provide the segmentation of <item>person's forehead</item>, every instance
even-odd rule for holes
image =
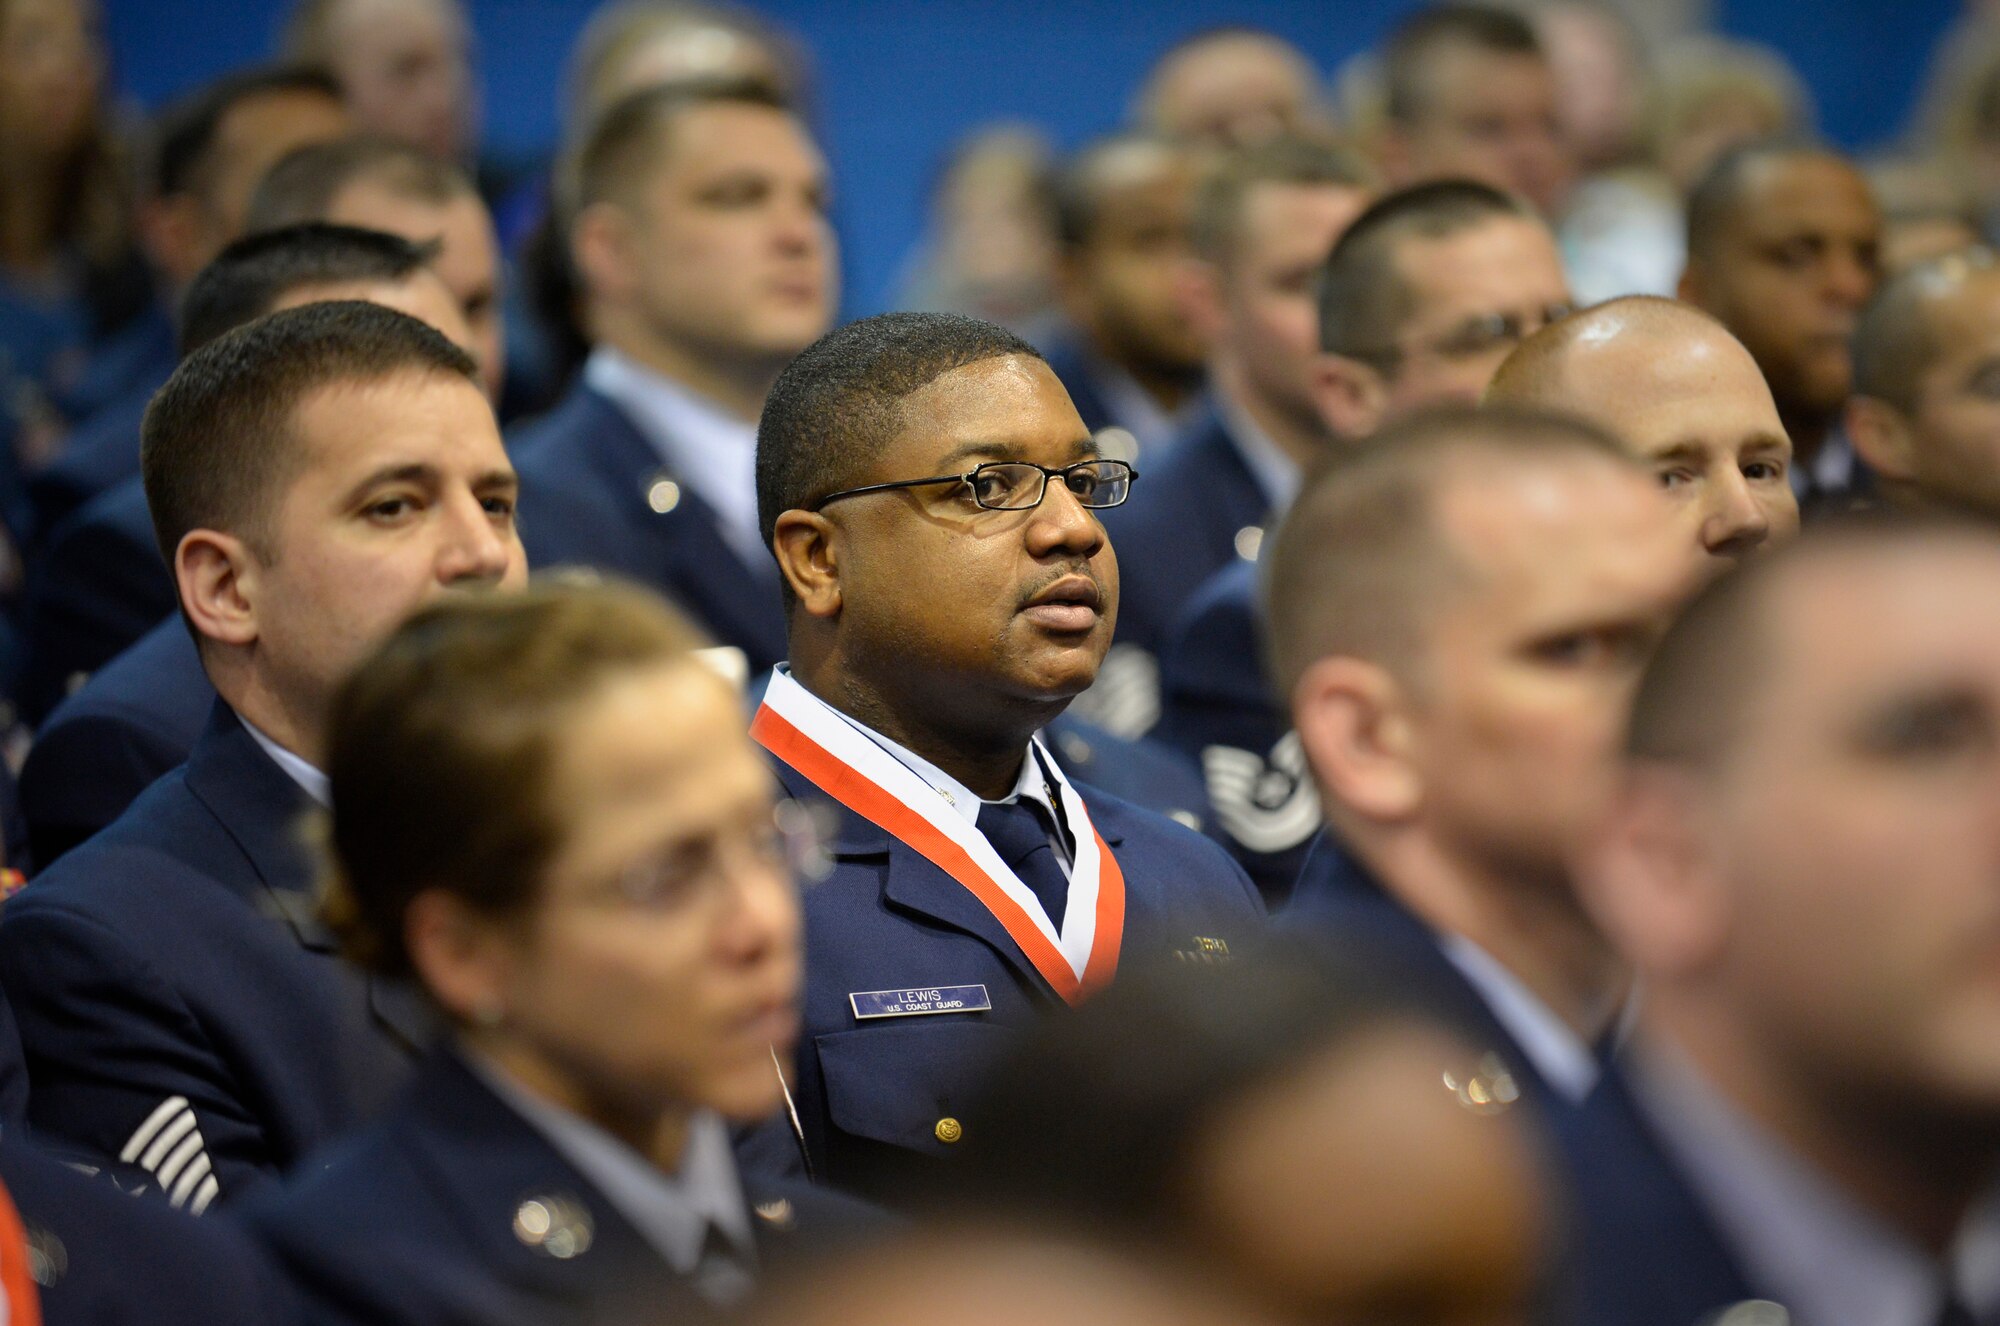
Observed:
[[[663,805],[657,795],[660,783],[708,783],[722,770],[753,793],[764,788],[733,689],[698,659],[683,654],[612,675],[563,728],[567,736],[556,758],[574,788],[578,779],[591,785],[591,802],[606,807],[651,803],[672,815],[672,799]]]
[[[821,152],[796,117],[784,109],[747,101],[719,101],[686,107],[653,127],[653,175],[663,179],[747,168],[796,170],[824,175],[827,166]]]
[[[1559,404],[1606,423],[1635,444],[1686,428],[1693,417],[1719,436],[1747,436],[1760,431],[1781,433],[1782,427],[1766,382],[1750,353],[1722,329],[1690,318],[1650,330],[1629,329],[1601,340],[1580,343],[1566,356]]]
[[[1801,231],[1872,238],[1879,234],[1881,219],[1864,176],[1853,166],[1840,158],[1815,154],[1777,157],[1749,164],[1736,201],[1729,213],[1730,231],[1754,238],[1772,233]]]
[[[1941,296],[1923,303],[1923,315],[1929,323],[1933,341],[1941,352],[1934,363],[1991,356],[1995,339],[2000,339],[2000,270],[1986,270],[1970,275]]]
[[[1513,312],[1527,306],[1566,302],[1569,294],[1553,239],[1543,225],[1524,217],[1497,216],[1443,236],[1410,235],[1397,244],[1392,258],[1412,297],[1412,322],[1436,311]]]
[[[1791,569],[1777,584],[1766,587],[1761,605],[1771,649],[1770,668],[1797,698],[1795,706],[1772,700],[1773,716],[1786,715],[1795,721],[1834,720],[1851,715],[1852,707],[1894,695],[1899,689],[1942,683],[1977,685],[2000,707],[2000,614],[1967,610],[1967,605],[2000,601],[2000,543],[1968,535],[1921,540],[1896,549],[1866,548],[1821,557]]]
[[[1303,98],[1311,75],[1292,52],[1273,39],[1248,35],[1218,40],[1182,54],[1166,71],[1162,81],[1163,102],[1199,102],[1204,109],[1220,98],[1253,92]]]
[[[1613,611],[1659,606],[1677,596],[1692,568],[1668,507],[1646,475],[1612,458],[1584,453],[1554,455],[1543,453],[1516,457],[1484,456],[1449,473],[1437,500],[1440,526],[1461,562],[1475,569],[1482,589],[1473,601],[1511,611],[1557,607]]]
[[[1554,99],[1554,77],[1545,57],[1531,52],[1497,51],[1471,42],[1455,41],[1442,44],[1426,62],[1422,75],[1426,106],[1435,113],[1448,114],[1466,106],[1525,95]]]
[[[512,472],[489,404],[477,382],[451,372],[412,367],[372,376],[344,378],[322,384],[299,398],[291,422],[307,460],[321,473],[337,479],[373,470],[389,458],[401,464],[438,463],[480,472]]]
[[[215,141],[218,158],[248,157],[275,151],[280,155],[298,145],[317,140],[323,127],[331,128],[344,123],[347,115],[339,99],[324,91],[303,87],[272,89],[241,98],[225,112],[218,123]]]
[[[1334,183],[1269,180],[1252,184],[1244,195],[1239,241],[1245,252],[1300,248],[1318,249],[1322,259],[1339,230],[1365,207],[1367,195],[1360,187]]]
[[[901,411],[902,428],[892,445],[900,450],[943,454],[969,442],[1034,444],[1087,443],[1089,436],[1059,379],[1044,361],[1023,355],[1005,355],[982,360],[948,371],[904,398]]]

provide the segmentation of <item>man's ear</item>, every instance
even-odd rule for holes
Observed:
[[[201,636],[221,643],[247,645],[258,639],[257,611],[260,564],[243,539],[217,531],[197,528],[184,536],[177,548],[173,567],[182,607]]]
[[[1380,369],[1363,361],[1323,351],[1314,360],[1309,372],[1309,387],[1316,407],[1324,424],[1335,437],[1344,441],[1359,441],[1373,434],[1380,425],[1387,407],[1388,385]]]
[[[418,977],[449,1015],[472,1026],[493,1026],[505,1019],[510,967],[495,923],[473,912],[461,899],[443,890],[432,889],[418,893],[404,910],[403,943]]]
[[[579,211],[572,224],[570,234],[570,257],[588,293],[616,300],[627,298],[635,281],[636,222],[627,209],[612,202],[601,201]]]
[[[1845,412],[1845,428],[1855,452],[1869,470],[1882,477],[1906,482],[1915,479],[1915,431],[1901,411],[1887,402],[1873,397],[1855,395],[1848,400]]]
[[[1381,666],[1353,657],[1333,656],[1319,660],[1306,669],[1293,693],[1292,717],[1306,756],[1324,795],[1366,820],[1385,823],[1409,819],[1421,807],[1424,791],[1405,692]]]
[[[1643,974],[1686,972],[1714,960],[1727,945],[1732,901],[1705,830],[1704,803],[1693,774],[1660,766],[1638,766],[1622,770],[1608,813],[1582,852],[1573,872],[1582,903],[1611,944]]]
[[[837,617],[842,605],[839,560],[841,537],[839,527],[821,514],[793,508],[780,514],[774,523],[773,546],[780,570],[802,608],[812,616],[824,618]]]

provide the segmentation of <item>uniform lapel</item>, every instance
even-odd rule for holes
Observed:
[[[760,579],[722,535],[715,510],[663,465],[660,454],[616,404],[593,392],[604,418],[602,426],[591,430],[601,480],[621,496],[620,506],[652,551],[647,560],[657,568],[657,581],[677,600],[699,616],[720,641],[743,648],[754,672],[778,663],[786,653],[781,601],[774,574]],[[671,485],[672,503],[665,511],[657,508],[665,504],[662,485]]]
[[[1003,924],[966,888],[911,847],[891,837],[886,830],[833,801],[796,770],[776,760],[781,782],[794,799],[828,807],[840,817],[831,852],[838,863],[887,859],[882,894],[885,903],[898,910],[971,935],[985,943],[1005,965],[1033,988],[1057,999],[1056,991],[1022,952]]]

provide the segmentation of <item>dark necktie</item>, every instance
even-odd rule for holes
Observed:
[[[1038,898],[1058,934],[1061,930],[1065,912],[1069,879],[1051,844],[1052,824],[1042,807],[1025,797],[1010,803],[983,803],[975,823],[1004,862]]]

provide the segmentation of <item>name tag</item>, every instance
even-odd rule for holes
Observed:
[[[990,1011],[991,1005],[986,987],[982,984],[958,986],[917,988],[851,993],[849,997],[857,1020],[964,1012]]]

